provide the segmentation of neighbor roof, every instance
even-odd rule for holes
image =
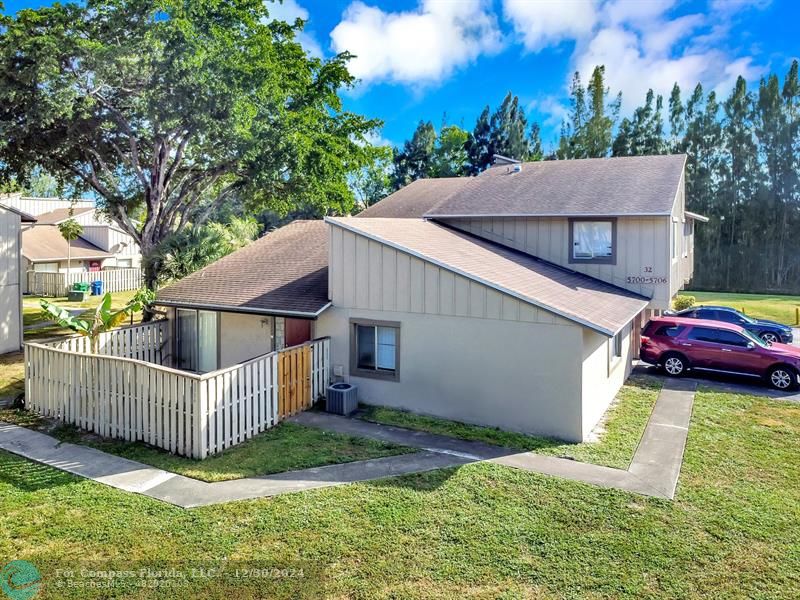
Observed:
[[[37,217],[39,225],[40,224],[56,225],[68,220],[70,217],[69,213],[71,209],[67,208],[60,208],[41,214]],[[94,211],[95,207],[74,207],[73,218],[86,213]]]
[[[36,225],[22,231],[22,255],[31,262],[41,262],[72,259],[103,259],[113,255],[82,238],[78,238],[72,241],[69,248],[67,242],[63,237],[56,225]]]
[[[449,228],[430,221],[411,219],[386,219],[326,218],[328,222],[375,240],[511,295],[521,300],[554,313],[609,336],[615,335],[648,305],[649,300],[642,296],[511,249]]]
[[[475,177],[418,180],[374,205],[359,215],[365,217],[427,217],[431,218],[497,216],[586,216],[669,215],[678,192],[686,158],[683,154],[628,157],[529,162],[518,165],[498,165]]]
[[[299,220],[274,231],[254,242],[195,273],[159,291],[157,303],[163,305],[184,306],[263,314],[281,314],[314,318],[329,306],[328,293],[328,227],[324,221],[305,221]]]
[[[10,206],[0,203],[0,208],[7,210],[11,212],[20,216],[22,222],[33,223],[37,221],[36,217],[27,213]]]
[[[435,207],[451,197],[471,182],[473,178],[459,177],[443,178],[419,179],[407,185],[363,211],[356,216],[362,218],[421,218]]]

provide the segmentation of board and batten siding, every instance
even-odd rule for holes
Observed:
[[[315,325],[316,335],[330,336],[333,371],[358,386],[361,401],[469,423],[550,436],[575,441],[581,440],[581,361],[582,327],[561,317],[387,245],[332,225],[329,249],[329,291],[333,306],[321,315]],[[354,319],[399,323],[398,378],[390,381],[350,374],[351,324]]]
[[[573,326],[572,322],[546,310],[539,308],[485,285],[386,245],[333,225],[329,247],[329,295],[335,307],[379,311],[476,318]]]
[[[0,354],[13,351],[19,350],[22,343],[22,337],[20,272],[20,238],[21,224],[19,215],[11,211],[0,207]]]
[[[569,219],[565,217],[508,217],[451,219],[441,220],[447,225],[493,242],[502,244],[556,264],[651,298],[651,308],[667,308],[671,297],[670,232],[669,217],[617,217],[617,264],[592,264],[570,263]],[[635,283],[646,277],[667,278],[667,283]]]

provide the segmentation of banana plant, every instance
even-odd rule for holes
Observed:
[[[106,293],[97,308],[92,319],[73,316],[69,311],[54,304],[41,299],[40,303],[46,315],[50,317],[63,328],[69,329],[81,335],[89,338],[91,351],[94,355],[98,353],[100,335],[121,325],[129,315],[140,310],[142,306],[140,300],[134,299],[121,309],[112,310],[112,297],[110,293]]]

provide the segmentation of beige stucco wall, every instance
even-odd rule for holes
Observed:
[[[334,374],[340,369],[345,379],[359,386],[359,399],[367,403],[394,407],[454,420],[576,441],[582,440],[581,421],[581,358],[582,328],[576,325],[518,322],[499,319],[433,315],[420,313],[340,308],[334,307],[323,313],[316,324],[316,335],[332,337],[332,364]],[[350,318],[400,322],[399,382],[349,376]]]
[[[581,372],[582,416],[581,432],[585,439],[601,418],[629,375],[632,367],[631,344],[631,325],[629,324],[622,330],[622,357],[615,361],[610,361],[613,339],[588,329],[584,328],[582,337],[583,347]]]
[[[231,366],[273,351],[273,317],[265,316],[221,312],[219,318],[220,369]]]
[[[20,235],[21,225],[19,215],[6,209],[0,208],[0,354],[18,350],[21,345],[21,338],[22,324],[21,318],[20,255]]]

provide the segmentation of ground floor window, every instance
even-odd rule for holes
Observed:
[[[208,372],[218,369],[218,314],[213,311],[208,311],[178,308],[176,312],[176,344],[177,364],[180,369],[199,372]]]
[[[133,259],[131,258],[118,258],[117,261],[117,267],[120,268],[132,268],[133,266]]]
[[[49,263],[34,263],[33,268],[34,272],[49,273],[55,273],[59,272],[59,263],[55,262]]]
[[[623,340],[626,330],[624,329],[619,332],[609,340],[609,371],[615,367],[621,360],[623,355]]]
[[[358,376],[398,379],[399,373],[399,346],[400,330],[399,323],[394,322],[364,321],[353,320],[351,324],[351,373]]]

